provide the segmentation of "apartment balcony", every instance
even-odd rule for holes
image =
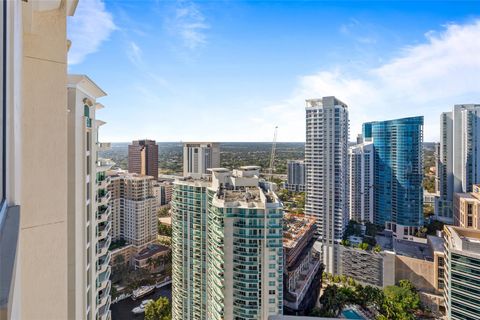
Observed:
[[[101,268],[105,270],[99,273],[98,274],[96,281],[96,284],[97,288],[101,288],[102,286],[106,285],[106,282],[108,282],[111,274],[111,268],[108,264],[104,264],[105,268]]]
[[[110,215],[111,211],[111,207],[107,205],[100,205],[102,206],[98,206],[97,211],[96,217],[97,219],[97,223],[101,223],[107,221]]]
[[[96,252],[98,258],[103,256],[107,254],[108,252],[109,247],[111,243],[111,237],[107,237],[107,239],[100,241],[97,243]]]
[[[106,239],[109,234],[111,227],[111,223],[109,222],[103,222],[103,223],[98,225],[97,228],[97,236],[98,240],[101,240]]]
[[[98,304],[97,314],[96,319],[99,320],[110,320],[111,318],[110,306],[111,302],[111,298],[112,297],[108,296],[104,304]]]
[[[99,189],[97,195],[97,199],[96,199],[99,206],[108,206],[108,203],[111,197],[111,193],[110,191],[106,191],[106,189]]]
[[[107,151],[111,149],[111,143],[99,142],[97,142],[97,150],[100,151]]]
[[[97,285],[97,305],[100,305],[105,304],[108,302],[108,298],[110,298],[110,294],[111,282],[109,281],[105,281],[107,282],[103,282],[99,288]]]
[[[116,165],[115,164],[112,160],[108,159],[99,158],[97,162],[97,172],[101,172],[109,170],[112,166]]]
[[[102,173],[104,177],[99,179],[97,175],[97,187],[100,189],[106,189],[110,183],[111,181],[111,177],[109,176],[104,176],[104,172],[100,172],[96,174]]]

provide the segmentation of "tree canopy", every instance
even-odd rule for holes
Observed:
[[[171,310],[171,306],[169,300],[165,297],[161,297],[155,301],[148,303],[145,309],[145,320],[170,320],[172,319]]]

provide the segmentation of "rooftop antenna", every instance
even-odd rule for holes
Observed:
[[[276,145],[277,136],[278,126],[275,126],[274,132],[274,136],[272,146],[270,161],[269,168],[269,173],[270,177],[269,180],[272,181],[273,179],[274,163],[275,159]]]

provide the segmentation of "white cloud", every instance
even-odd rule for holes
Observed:
[[[299,78],[298,84],[290,98],[283,102],[263,109],[264,116],[274,117],[282,131],[293,140],[304,141],[304,100],[309,98],[334,95],[349,105],[352,140],[361,130],[361,124],[367,121],[380,120],[419,115],[425,115],[425,141],[437,141],[439,134],[439,116],[441,112],[450,110],[455,103],[480,103],[480,82],[478,78],[480,71],[480,20],[464,25],[448,24],[442,32],[428,32],[425,36],[425,43],[404,48],[399,51],[392,60],[380,66],[366,70],[359,74],[351,75],[349,70],[341,67],[316,73]]]
[[[133,41],[128,42],[127,55],[129,59],[134,65],[138,66],[142,66],[143,64],[142,51],[140,47]]]
[[[192,50],[207,43],[207,38],[205,31],[210,28],[206,21],[205,17],[194,3],[189,1],[178,1],[176,9],[175,8],[174,18],[168,20],[168,29],[174,34],[178,35],[181,39],[184,46]]]
[[[106,10],[105,3],[101,0],[81,0],[79,4],[74,16],[69,18],[68,25],[68,38],[72,41],[72,45],[69,51],[69,64],[77,64],[82,63],[86,56],[97,51],[101,44],[108,39],[110,35],[116,28],[113,19],[112,14]]]

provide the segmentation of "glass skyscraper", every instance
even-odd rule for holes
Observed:
[[[418,227],[423,225],[423,189],[422,185],[423,173],[423,157],[422,150],[424,117],[419,116],[386,121],[363,123],[363,136],[366,141],[372,141],[374,146],[374,222],[379,225],[392,224],[394,231],[397,225],[409,227]]]

